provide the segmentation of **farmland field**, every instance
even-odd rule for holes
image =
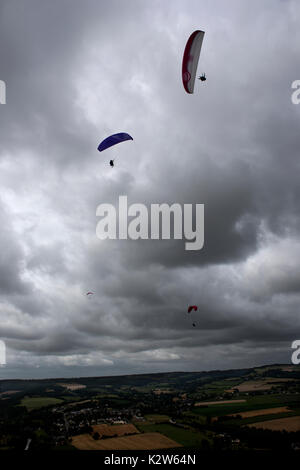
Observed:
[[[218,405],[227,404],[242,403],[247,401],[245,399],[241,399],[239,400],[222,400],[218,401],[202,402],[194,403],[196,404],[193,406],[199,407],[197,406],[210,405]]]
[[[166,424],[160,423],[151,425],[142,423],[137,427],[146,433],[151,432],[156,432],[160,433],[184,446],[191,447],[200,446],[203,438],[207,439],[207,437],[204,433],[200,432],[196,432],[188,428],[184,428],[175,426],[171,424]]]
[[[56,384],[62,387],[68,389],[66,390],[74,391],[84,389],[86,388],[86,385],[81,384],[65,383],[58,383]]]
[[[119,436],[123,436],[126,434],[134,434],[139,433],[139,432],[136,427],[132,424],[123,424],[119,425],[117,424],[113,425],[103,424],[100,424],[96,425],[91,426],[93,427],[93,432],[98,432],[100,436],[105,435],[105,436],[109,436],[111,437],[116,435]]]
[[[295,371],[297,370],[297,366],[292,365],[288,365],[282,366],[275,365],[273,366],[268,366],[256,368],[254,370],[255,374],[261,375],[266,373],[269,372],[271,377],[271,374],[273,370],[278,370],[279,367],[282,371]]]
[[[257,410],[277,407],[281,407],[285,405],[291,408],[296,407],[295,403],[299,403],[299,396],[291,394],[283,396],[279,395],[272,395],[264,396],[250,397],[243,403],[236,403],[232,400],[226,404],[211,405],[206,407],[194,407],[189,414],[191,413],[195,415],[209,416],[213,417],[218,416],[222,416],[232,414],[241,414],[241,412],[253,411],[257,411]]]
[[[24,397],[21,402],[21,406],[25,406],[28,410],[35,409],[47,406],[52,405],[58,404],[63,402],[63,400],[57,398],[45,397],[32,397],[34,398],[28,397]]]
[[[261,429],[266,429],[276,431],[282,431],[284,430],[289,432],[293,432],[300,431],[300,416],[296,416],[292,417],[278,419],[275,419],[252,424],[248,427],[253,427]]]
[[[275,386],[279,386],[281,382],[282,383],[289,382],[290,380],[291,379],[283,378],[280,379],[276,378],[265,378],[267,379],[252,381],[246,381],[240,384],[241,385],[236,385],[234,388],[238,389],[241,393],[256,391],[263,391],[268,390]]]
[[[276,408],[272,408],[262,409],[244,412],[238,413],[242,418],[249,418],[263,415],[274,414],[290,412],[290,410],[286,407],[280,407]],[[233,417],[237,416],[237,414],[233,414],[231,415],[227,415]]]
[[[160,449],[182,447],[178,443],[161,434],[153,432],[140,434],[128,436],[105,439],[95,440],[88,434],[79,435],[72,438],[72,445],[81,450],[143,450]]]
[[[31,438],[30,450],[73,450],[95,450],[118,451],[165,449],[167,453],[195,449],[205,452],[246,452],[261,449],[268,451],[294,449],[293,444],[299,442],[299,436],[294,432],[282,432],[300,430],[300,369],[287,364],[281,366],[221,371],[161,373],[129,376],[56,378],[43,380],[0,380],[0,441],[1,449],[23,450]],[[238,392],[237,388],[246,389],[250,392]],[[260,390],[261,387],[273,388],[268,390]]]
[[[156,423],[166,422],[170,420],[169,416],[165,415],[151,414],[147,415],[145,415],[145,420],[146,418],[147,423],[151,424]]]
[[[16,393],[20,392],[20,390],[10,390],[0,393],[0,397],[11,395],[15,394]]]

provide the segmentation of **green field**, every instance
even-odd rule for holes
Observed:
[[[275,419],[280,419],[300,415],[300,413],[297,413],[292,411],[290,412],[274,414],[261,415],[259,416],[248,418],[238,419],[226,421],[227,424],[231,424],[240,425],[244,426],[245,425],[261,422],[268,421]]]
[[[211,390],[215,390],[219,391],[224,390],[231,389],[240,384],[245,380],[237,378],[239,379],[232,378],[234,379],[216,381],[206,384],[202,385],[200,389],[202,390],[200,391],[206,390],[204,391]]]
[[[136,427],[142,432],[158,432],[186,447],[200,447],[203,439],[207,439],[209,442],[209,439],[205,433],[201,432],[196,432],[190,429],[185,429],[175,426],[171,424],[160,423],[154,424],[146,424],[142,423],[136,424],[135,422]]]
[[[167,422],[165,421],[169,421],[170,417],[166,415],[151,414],[147,414],[146,416],[145,414],[145,418],[149,424]]]
[[[63,401],[62,399],[47,397],[32,397],[34,398],[28,397],[24,397],[21,402],[21,406],[25,406],[28,410],[36,409],[47,406],[62,403]]]
[[[100,393],[102,394],[98,394],[94,397],[97,399],[104,399],[102,400],[109,399],[119,399],[119,395],[111,393]]]
[[[286,406],[290,406],[295,407],[295,403],[299,402],[299,396],[295,395],[287,395],[283,396],[273,395],[262,395],[264,396],[247,397],[247,401],[243,403],[229,403],[225,404],[209,405],[206,407],[195,407],[187,414],[191,416],[192,414],[196,415],[207,416],[221,416],[229,414],[241,413],[240,412],[257,410],[267,408],[272,408]]]
[[[254,368],[253,373],[254,374],[261,375],[266,373],[267,372],[271,372],[272,370],[276,370],[281,368],[281,366],[273,365],[274,366],[269,366]]]
[[[75,402],[79,401],[78,402],[82,401],[82,398],[77,396],[77,397],[72,396],[68,395],[62,395],[61,398],[63,401],[70,402]]]
[[[151,384],[148,385],[142,386],[135,385],[131,387],[131,389],[137,391],[135,392],[144,393],[150,393],[152,391],[153,387],[153,385]]]

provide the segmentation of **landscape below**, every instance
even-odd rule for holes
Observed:
[[[248,369],[202,372],[179,372],[121,376],[33,380],[0,380],[0,450],[73,450],[143,450],[188,448],[206,451],[300,451],[300,367],[291,365],[273,365]]]

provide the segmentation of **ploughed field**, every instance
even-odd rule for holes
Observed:
[[[180,444],[157,432],[150,432],[148,433],[131,435],[127,436],[104,439],[94,440],[92,436],[88,434],[79,435],[72,438],[72,445],[81,450],[143,450],[162,449],[180,447]]]
[[[139,433],[139,432],[136,427],[132,424],[119,424],[121,425],[116,424],[112,425],[104,424],[100,424],[96,425],[93,425],[93,431],[99,433],[101,439],[101,436],[112,437],[116,437],[123,436],[129,434],[134,434]]]
[[[294,417],[289,417],[285,418],[275,419],[264,421],[257,423],[250,424],[247,426],[261,429],[266,429],[276,431],[284,431],[293,432],[300,431],[300,416],[292,416]]]
[[[262,416],[270,414],[287,413],[291,411],[288,407],[278,407],[276,408],[272,408],[262,409],[244,412],[239,413],[230,415],[227,415],[234,417],[239,415],[242,418],[249,418],[258,416]]]

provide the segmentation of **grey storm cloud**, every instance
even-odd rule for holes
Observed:
[[[48,2],[7,0],[0,3],[0,79],[6,81],[6,105],[0,105],[0,338],[7,344],[7,366],[1,369],[1,377],[34,377],[88,375],[244,367],[291,360],[290,345],[299,332],[300,281],[297,263],[300,251],[299,186],[300,108],[291,103],[291,83],[299,78],[300,10],[297,0],[259,2],[175,0],[167,3],[161,0],[137,1],[56,0]],[[186,252],[184,240],[99,240],[96,235],[96,207],[103,202],[118,206],[119,195],[127,195],[129,204],[144,203],[149,210],[154,203],[205,204],[205,240],[203,250]],[[196,29],[206,30],[198,71],[207,73],[206,83],[196,83],[194,95],[185,94],[181,81],[181,59],[187,38]],[[133,136],[133,140],[99,154],[97,145],[110,134],[123,131]],[[188,315],[187,306],[197,304],[199,312]],[[112,170],[107,163],[112,157],[117,165]]]

